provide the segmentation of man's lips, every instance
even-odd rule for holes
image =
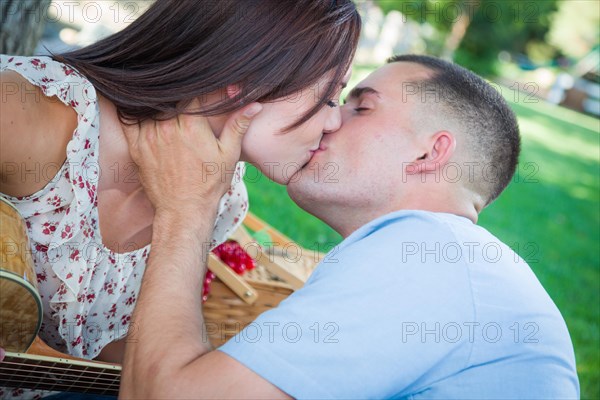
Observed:
[[[322,142],[319,147],[315,149],[310,150],[309,152],[310,154],[310,158],[309,163],[315,156],[316,155],[326,150],[326,147]]]
[[[319,147],[310,150],[311,154],[318,153],[316,152],[324,151],[326,148],[326,146],[321,142],[319,146]]]

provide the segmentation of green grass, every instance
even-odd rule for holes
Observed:
[[[512,182],[499,199],[482,212],[479,223],[517,251],[530,265],[564,316],[574,343],[582,398],[600,398],[600,139],[599,120],[544,103],[524,103],[522,98],[520,103],[510,103],[520,119],[523,146],[519,169]],[[306,247],[326,250],[341,240],[340,236],[315,218],[298,208],[289,198],[284,188],[263,178],[248,183],[251,211]],[[354,83],[365,75],[364,70],[354,75]],[[249,175],[255,177],[257,172],[251,169]]]

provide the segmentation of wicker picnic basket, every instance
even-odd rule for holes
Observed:
[[[209,267],[217,277],[211,284],[211,292],[203,307],[207,333],[212,345],[218,346],[224,343],[253,321],[262,313],[277,306],[280,302],[302,286],[324,254],[303,248],[249,212],[241,228],[231,237],[240,243],[256,261],[256,268],[241,276],[237,275],[212,254],[209,260]],[[255,232],[260,231],[268,234],[273,244],[266,249],[258,245],[250,235],[248,229]]]

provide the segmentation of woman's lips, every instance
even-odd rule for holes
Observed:
[[[316,155],[326,150],[326,146],[325,148],[321,143],[320,147],[314,150],[310,150],[309,152],[311,157],[311,159]]]

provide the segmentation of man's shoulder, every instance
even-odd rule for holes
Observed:
[[[460,243],[464,240],[474,240],[474,233],[462,233],[457,236],[456,231],[468,229],[474,224],[462,217],[421,211],[399,211],[377,218],[356,231],[337,247],[329,252],[315,272],[311,282],[327,276],[335,282],[356,280],[357,284],[363,285],[365,275],[382,285],[393,282],[404,287],[403,291],[422,290],[426,287],[434,291],[440,290],[440,285],[464,288],[464,300],[468,301],[469,286],[468,267],[464,257],[466,252]],[[407,281],[414,283],[405,287]]]

